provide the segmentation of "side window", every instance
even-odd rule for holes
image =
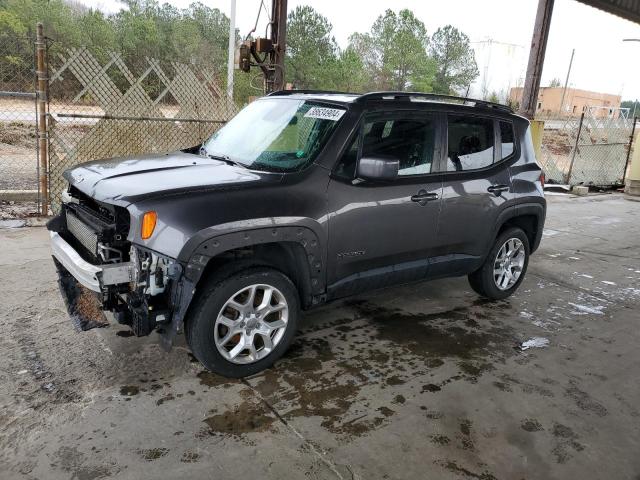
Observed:
[[[436,132],[436,121],[433,116],[425,115],[406,118],[396,118],[392,120],[377,120],[365,123],[362,156],[377,156],[395,158],[399,160],[399,176],[403,176],[427,174],[431,172],[434,156]]]
[[[447,171],[465,171],[483,168],[491,165],[494,160],[494,123],[492,119],[457,115],[448,115],[448,148]]]
[[[509,122],[504,122],[502,121],[499,123],[500,127],[501,149],[502,151],[502,159],[506,158],[511,155],[514,151],[514,138],[513,125]]]

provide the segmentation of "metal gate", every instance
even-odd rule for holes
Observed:
[[[580,117],[545,119],[545,128],[543,136],[540,161],[549,182],[572,185],[615,186],[624,184],[633,139],[635,119],[628,118],[628,109],[602,109],[598,107],[586,108]]]
[[[38,162],[36,80],[34,65],[34,39],[26,36],[2,35],[0,39],[0,190],[38,190]]]
[[[65,185],[61,172],[74,165],[91,160],[151,153],[167,152],[197,145],[207,138],[237,112],[237,107],[219,86],[217,70],[212,66],[176,63],[164,64],[147,56],[144,65],[131,65],[117,52],[92,52],[85,48],[73,48],[49,57],[49,158],[51,205],[54,212],[59,208],[59,196]]]

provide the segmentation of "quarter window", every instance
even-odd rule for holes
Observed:
[[[364,130],[362,157],[377,156],[399,159],[399,176],[405,176],[427,174],[431,172],[434,156],[436,123],[434,117],[427,115],[408,118],[399,118],[391,120],[377,120],[365,123]]]
[[[500,130],[502,159],[509,157],[514,151],[514,136],[513,127],[512,123],[500,121]]]
[[[448,148],[447,171],[465,171],[483,168],[491,165],[494,160],[494,134],[493,119],[448,115]]]

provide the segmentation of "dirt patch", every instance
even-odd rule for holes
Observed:
[[[217,387],[222,386],[225,388],[230,388],[233,384],[237,384],[240,382],[238,380],[227,378],[217,374],[204,370],[197,374],[197,376],[200,380],[200,384],[210,387]]]
[[[211,435],[224,435],[239,436],[253,432],[262,432],[268,430],[272,424],[276,421],[276,417],[261,404],[255,404],[251,402],[244,402],[233,409],[222,413],[212,415],[202,420],[208,427],[207,433]]]
[[[16,121],[12,122],[0,122],[0,143],[13,146],[17,146],[35,149],[36,135],[36,131],[35,124],[31,124]]]
[[[151,449],[140,449],[136,452],[146,461],[153,461],[158,459],[168,454],[170,450],[166,448],[155,448]]]
[[[544,430],[543,426],[536,420],[534,419],[526,419],[522,421],[521,427],[522,429],[528,432],[535,432]]]
[[[577,441],[579,438],[577,434],[569,427],[559,423],[555,423],[552,432],[553,436],[555,437],[556,443],[552,450],[552,452],[556,459],[556,462],[562,464],[567,462],[572,457],[572,453],[583,451],[585,447]]]
[[[130,385],[126,385],[128,386],[122,386],[120,389],[120,395],[128,397],[134,396],[139,394],[140,390],[138,386]]]
[[[182,456],[180,461],[183,463],[194,463],[198,461],[200,456],[198,453],[190,451],[185,451]]]

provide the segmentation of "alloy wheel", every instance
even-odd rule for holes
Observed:
[[[250,364],[267,357],[276,347],[284,335],[288,323],[289,309],[286,299],[280,290],[272,286],[264,284],[255,284],[243,288],[230,297],[219,312],[214,327],[214,338],[217,349],[226,360],[238,364]]]
[[[499,290],[508,290],[517,282],[521,275],[524,267],[526,254],[524,245],[520,239],[516,238],[509,238],[499,249],[494,262],[494,267],[493,271],[494,281]]]

